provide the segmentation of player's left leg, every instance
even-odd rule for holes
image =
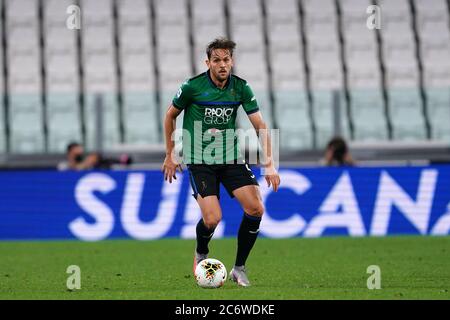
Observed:
[[[238,200],[244,212],[238,233],[238,245],[235,265],[230,274],[230,279],[242,286],[246,286],[250,285],[245,272],[245,263],[255,242],[259,232],[259,227],[264,210],[263,202],[260,195],[258,182],[248,165],[243,160],[243,163],[226,165],[219,171],[219,179],[225,187],[230,195]]]
[[[249,286],[250,284],[245,271],[245,264],[250,253],[256,241],[259,232],[259,228],[264,209],[258,186],[254,185],[248,185],[239,188],[233,191],[233,195],[239,201],[244,212],[238,233],[238,241],[235,265],[231,273],[231,279],[235,281],[242,286]]]

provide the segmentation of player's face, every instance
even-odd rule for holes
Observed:
[[[212,77],[216,78],[219,82],[223,82],[227,80],[230,74],[233,64],[233,60],[230,54],[229,50],[223,49],[216,49],[212,51],[211,58],[205,61],[210,71]]]

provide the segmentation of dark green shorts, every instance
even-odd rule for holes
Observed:
[[[195,199],[199,193],[203,197],[215,195],[220,199],[220,184],[221,182],[232,199],[234,197],[232,192],[238,188],[248,185],[259,185],[253,173],[247,163],[242,164],[217,164],[212,165],[202,164],[192,164],[188,165],[191,186],[193,190],[193,195]]]

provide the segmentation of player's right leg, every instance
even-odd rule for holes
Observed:
[[[201,260],[206,259],[209,252],[208,245],[213,235],[215,229],[222,217],[222,214],[219,202],[219,183],[213,166],[203,165],[190,165],[189,167],[190,180],[192,188],[194,192],[193,195],[199,205],[201,211],[202,217],[199,221],[196,227],[196,236],[197,244],[194,256],[193,272]]]
[[[207,196],[203,198],[199,194],[197,197],[197,201],[201,209],[202,217],[199,221],[196,227],[196,234],[197,244],[194,256],[194,263],[193,268],[195,272],[195,268],[200,261],[207,258],[209,251],[208,245],[214,233],[214,231],[218,224],[221,220],[222,214],[218,198],[217,196]]]

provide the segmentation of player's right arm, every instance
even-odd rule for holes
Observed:
[[[169,181],[171,184],[172,179],[176,179],[176,173],[177,167],[182,172],[181,166],[175,159],[173,155],[175,144],[172,138],[174,131],[176,127],[176,119],[182,111],[171,104],[167,110],[164,122],[164,130],[166,149],[166,154],[164,162],[162,168],[164,175],[164,179]]]
[[[166,154],[164,162],[162,168],[164,175],[165,180],[169,180],[170,184],[172,181],[172,179],[176,179],[176,173],[177,167],[181,173],[182,171],[181,165],[176,161],[174,155],[174,150],[175,144],[172,138],[174,131],[176,127],[176,119],[183,110],[188,107],[191,102],[191,89],[189,85],[188,80],[182,84],[167,111],[164,122],[164,130],[166,149]]]

